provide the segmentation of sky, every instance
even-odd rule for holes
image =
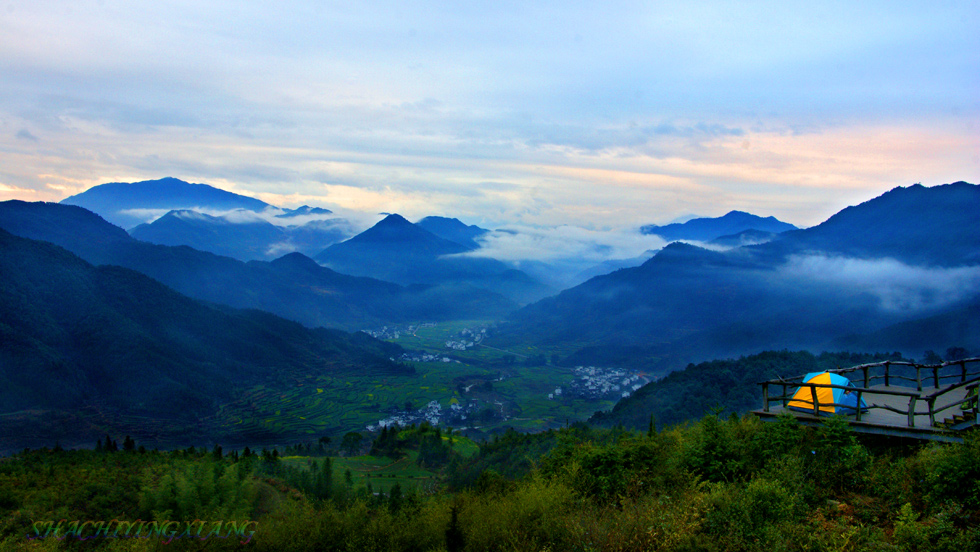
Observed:
[[[897,186],[980,180],[980,10],[975,1],[885,2],[507,2],[295,2],[83,0],[0,1],[0,200],[56,201],[104,182],[130,182],[172,176],[245,194],[285,208],[306,204],[364,213],[397,212],[414,221],[426,215],[452,216],[480,226],[568,227],[617,232],[688,215],[715,216],[737,209],[807,227]]]

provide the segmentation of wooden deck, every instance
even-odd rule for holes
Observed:
[[[980,371],[970,372],[968,366],[980,368],[980,357],[956,362],[925,366],[908,363],[878,363],[831,371],[849,377],[855,387],[846,387],[853,393],[857,392],[869,408],[859,414],[853,411],[847,417],[853,430],[859,432],[940,441],[962,442],[964,432],[978,428],[978,400],[968,400],[968,393],[975,395],[980,389]],[[752,413],[766,420],[771,420],[782,413],[789,413],[802,423],[809,425],[819,424],[826,416],[785,407],[798,389],[842,386],[811,385],[803,382],[803,375],[790,378],[762,382],[764,399],[763,408]],[[896,375],[896,367],[903,368],[907,373],[914,371],[915,377]]]

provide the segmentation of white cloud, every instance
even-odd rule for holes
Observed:
[[[944,307],[980,294],[980,266],[950,268],[911,266],[890,258],[876,259],[861,259],[821,255],[792,255],[782,269],[782,274],[801,281],[806,285],[812,283],[828,285],[855,292],[870,294],[878,299],[882,308],[889,311],[910,313]]]
[[[658,236],[640,234],[637,230],[593,230],[566,225],[557,227],[508,226],[489,233],[479,238],[482,248],[464,255],[490,257],[509,262],[530,261],[553,261],[572,260],[589,265],[612,259],[626,259],[636,257],[648,250],[661,249],[666,243]]]

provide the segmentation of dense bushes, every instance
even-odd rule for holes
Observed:
[[[917,447],[864,446],[842,420],[828,419],[818,428],[802,427],[789,415],[766,424],[753,417],[722,419],[712,414],[689,427],[639,434],[617,430],[599,431],[583,426],[537,435],[506,434],[482,446],[479,454],[467,460],[456,459],[444,468],[447,480],[479,472],[455,491],[428,495],[392,489],[384,496],[347,483],[326,458],[285,465],[274,452],[242,457],[190,451],[163,453],[28,452],[0,462],[0,549],[184,549],[253,547],[258,550],[410,550],[414,551],[577,550],[951,550],[975,550],[980,542],[980,437],[969,437],[963,445],[934,444]],[[27,540],[33,521],[49,519],[253,519],[258,523],[247,546],[239,539],[178,539],[166,546],[159,539]],[[509,476],[518,457],[529,464],[521,477]],[[431,428],[421,438],[436,442]]]

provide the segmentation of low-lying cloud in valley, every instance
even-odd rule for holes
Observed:
[[[925,311],[942,308],[980,295],[980,266],[957,267],[953,268],[912,266],[891,258],[873,259],[861,259],[817,254],[819,255],[792,255],[781,269],[782,274],[790,278],[799,280],[801,285],[818,283],[872,295],[879,300],[881,308],[888,311],[915,314]]]
[[[507,226],[484,235],[478,239],[482,246],[479,250],[465,254],[470,256],[491,257],[505,262],[538,261],[548,262],[571,259],[590,264],[598,263],[611,259],[626,259],[636,257],[648,250],[661,249],[666,243],[661,237],[653,235],[643,235],[636,229],[614,230],[593,230],[572,226],[565,225],[556,227]]]

